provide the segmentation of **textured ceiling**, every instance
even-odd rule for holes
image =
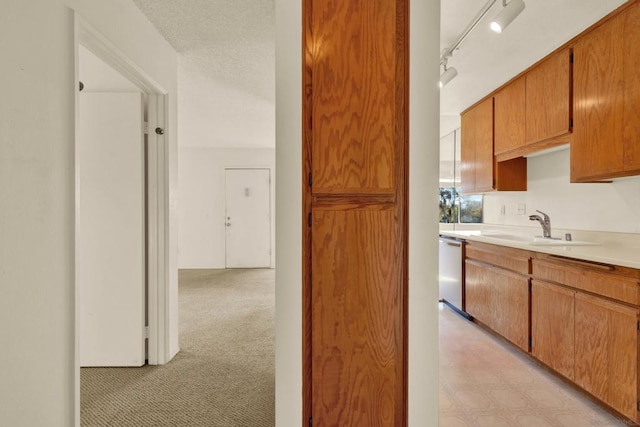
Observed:
[[[179,124],[182,130],[180,144],[184,146],[273,146],[275,142],[275,37],[274,0],[133,0],[136,4],[179,53]],[[526,0],[526,9],[501,35],[495,34],[488,29],[488,21],[502,9],[502,0],[497,0],[490,11],[449,60],[449,65],[457,68],[458,76],[441,90],[441,115],[455,116],[479,99],[552,51],[621,4],[625,0]],[[441,5],[441,48],[449,47],[482,7],[487,0],[442,0]]]
[[[181,56],[181,61],[201,69],[209,78],[218,80],[273,102],[275,94],[275,13],[274,0],[133,0],[136,4]]]

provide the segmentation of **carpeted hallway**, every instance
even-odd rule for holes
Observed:
[[[86,427],[108,426],[112,427],[179,426],[227,427],[242,426],[262,427],[275,425],[274,328],[275,284],[275,271],[266,269],[248,269],[244,270],[181,270],[179,278],[180,328],[180,353],[166,366],[147,366],[140,368],[82,368],[81,373],[81,426]]]

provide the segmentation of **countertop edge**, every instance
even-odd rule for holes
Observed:
[[[636,269],[640,269],[640,250],[637,248],[626,247],[612,248],[611,245],[601,244],[597,246],[539,246],[491,237],[486,235],[469,235],[454,231],[444,230],[440,230],[439,235],[466,241],[473,241],[515,248],[528,251],[548,254],[608,264]],[[633,257],[629,257],[625,256],[624,251],[634,252],[639,254]],[[609,255],[605,255],[599,252],[609,252]]]

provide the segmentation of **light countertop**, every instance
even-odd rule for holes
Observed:
[[[540,234],[540,228],[515,227],[479,224],[459,225],[454,229],[446,224],[440,228],[440,235],[457,238],[468,241],[474,241],[500,245],[520,249],[615,265],[640,269],[640,234],[586,231],[576,230],[552,230],[552,235],[564,236],[564,233],[571,232],[573,241],[589,242],[589,245],[563,245],[559,241],[553,246],[541,246],[538,242],[534,242],[534,237]]]

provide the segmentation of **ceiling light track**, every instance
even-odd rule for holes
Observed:
[[[443,50],[440,57],[440,62],[443,66],[446,62],[447,58],[453,55],[453,53],[466,38],[486,15],[491,7],[495,4],[497,0],[489,0],[482,8],[461,34],[458,37],[454,43],[450,47]]]
[[[448,58],[452,56],[454,52],[486,15],[497,0],[488,0],[450,47],[446,48],[441,52],[440,59],[440,65],[444,66],[444,71],[440,78],[439,85],[441,88],[454,78],[457,74],[457,70],[452,67],[447,68],[447,64]],[[502,0],[503,8],[493,21],[491,22],[490,27],[495,32],[500,33],[524,10],[525,4],[523,0]]]

